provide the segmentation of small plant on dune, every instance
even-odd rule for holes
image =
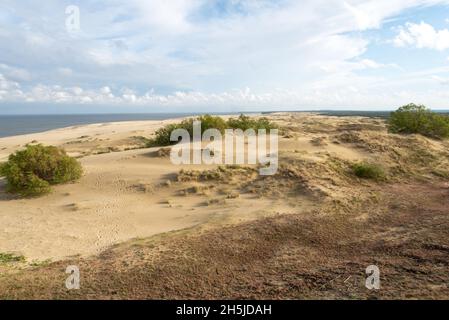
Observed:
[[[82,173],[82,168],[79,162],[75,159],[67,155],[64,150],[58,148],[53,146],[44,146],[40,144],[36,145],[27,145],[25,150],[18,151],[10,156],[7,162],[1,165],[0,174],[6,178],[7,183],[6,187],[8,192],[15,193],[24,196],[36,196],[45,194],[51,191],[51,185],[53,185],[75,181],[81,177]]]
[[[449,138],[449,116],[433,112],[424,106],[422,105],[409,104],[400,108],[396,111],[392,113],[389,119],[389,130],[394,133],[419,134],[433,138]]]
[[[16,255],[9,253],[1,253],[0,251],[0,263],[4,263],[19,262],[23,262],[25,261],[25,257],[20,255]]]
[[[357,163],[352,166],[353,173],[358,177],[364,179],[369,179],[373,180],[378,181],[384,180],[386,176],[383,168],[379,165],[374,163],[366,162],[359,162],[361,163]]]

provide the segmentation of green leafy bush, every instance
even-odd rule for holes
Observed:
[[[277,129],[277,126],[271,122],[266,118],[253,119],[248,116],[242,114],[237,118],[232,118],[227,121],[227,124],[228,128],[235,129],[240,129],[244,131],[251,129],[257,130],[262,129],[269,130],[273,129]]]
[[[222,133],[224,133],[224,130],[228,128],[227,123],[227,122],[220,117],[208,115],[203,115],[205,116],[201,116],[196,120],[201,121],[201,122],[202,133],[209,129],[216,129],[220,131]]]
[[[151,139],[150,140],[147,145],[149,147],[162,146],[166,146],[171,145],[177,143],[175,142],[170,141],[171,133],[173,131],[180,128],[180,124],[170,124],[158,129],[155,133],[155,137]]]
[[[402,133],[411,134],[415,133],[434,138],[445,138],[449,137],[449,116],[432,112],[432,111],[422,105],[409,104],[400,108],[396,111],[392,113],[389,119],[389,130],[394,133]]]
[[[224,133],[225,129],[241,129],[245,131],[248,129],[252,129],[256,130],[260,129],[264,129],[268,130],[277,128],[278,127],[265,118],[257,119],[252,119],[249,117],[242,114],[236,119],[229,119],[227,122],[220,117],[208,115],[201,116],[195,119],[187,119],[177,124],[170,124],[156,131],[155,136],[148,144],[148,147],[165,146],[175,144],[176,142],[170,141],[171,132],[177,129],[184,129],[188,131],[191,137],[193,137],[193,122],[196,120],[201,122],[201,135],[208,129],[216,129],[223,133]]]
[[[385,173],[383,168],[379,165],[374,163],[366,162],[359,162],[361,163],[357,163],[352,166],[353,173],[358,177],[364,179],[369,179],[378,181],[386,179],[385,178]]]
[[[40,144],[38,145],[27,145],[26,149],[17,152],[9,156],[8,162],[1,165],[0,174],[6,177],[7,185],[6,187],[8,192],[15,193],[24,196],[35,196],[44,194],[51,191],[51,185],[59,184],[74,181],[80,178],[82,174],[82,168],[79,162],[75,159],[67,155],[64,150],[58,148],[53,146],[44,146]]]

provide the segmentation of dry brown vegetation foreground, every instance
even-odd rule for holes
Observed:
[[[170,299],[196,298],[217,299],[309,299],[314,298],[361,299],[372,298],[387,299],[416,298],[449,299],[449,163],[448,143],[413,135],[405,136],[388,134],[382,120],[362,118],[342,118],[289,115],[274,116],[285,135],[280,142],[280,169],[274,177],[259,177],[253,168],[239,167],[224,167],[201,171],[181,171],[170,187],[182,197],[190,197],[203,192],[218,202],[210,204],[218,206],[235,198],[231,195],[247,194],[254,201],[260,198],[274,198],[283,200],[296,214],[281,214],[235,225],[210,224],[117,245],[96,256],[72,259],[5,273],[0,278],[0,298],[63,299]],[[353,164],[361,160],[381,166],[386,176],[380,181],[359,179],[353,172]],[[81,270],[81,290],[69,291],[65,288],[65,267],[76,264]],[[370,265],[378,265],[381,273],[381,290],[369,291],[365,286],[365,268]]]
[[[102,299],[191,299],[195,298],[212,299],[250,298],[257,299],[287,299],[336,298],[340,299],[377,298],[397,299],[402,298],[419,298],[444,299],[449,297],[449,236],[448,225],[449,189],[447,185],[407,184],[389,186],[383,189],[380,205],[368,205],[363,209],[368,218],[360,219],[359,211],[350,214],[324,215],[314,212],[298,215],[281,215],[235,226],[201,232],[197,235],[182,232],[146,240],[135,241],[106,251],[99,256],[88,259],[63,261],[8,276],[0,280],[0,299],[26,298],[37,299]],[[68,264],[79,265],[82,274],[80,291],[67,291],[64,286],[66,276],[64,272]],[[365,268],[372,264],[378,265],[381,271],[381,291],[370,291],[365,288]]]

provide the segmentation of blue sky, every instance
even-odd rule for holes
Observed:
[[[449,0],[216,0],[127,0],[30,1],[0,0],[0,113],[147,112],[184,112],[197,111],[220,112],[246,110],[357,109],[391,109],[410,102],[422,103],[436,109],[449,109]]]

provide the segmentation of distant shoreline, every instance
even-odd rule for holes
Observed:
[[[183,118],[203,114],[201,113],[149,113],[147,114],[74,114],[58,115],[54,114],[44,115],[0,115],[0,138],[10,137],[45,132],[50,130],[61,129],[68,127],[96,124],[119,122],[140,121],[160,121]],[[229,115],[233,113],[212,113],[218,115]]]
[[[102,123],[138,121],[159,121],[183,118],[205,114],[200,112],[194,112],[190,113],[124,113],[102,114],[57,114],[35,115],[0,115],[0,138],[16,136],[37,133],[69,127]],[[373,111],[337,110],[329,110],[305,111],[275,111],[243,112],[209,113],[213,115],[239,115],[239,113],[268,115],[276,113],[312,113],[330,116],[337,116],[341,117],[352,116],[373,117],[387,119],[392,111]],[[445,113],[449,113],[449,110],[435,110],[435,112]]]

